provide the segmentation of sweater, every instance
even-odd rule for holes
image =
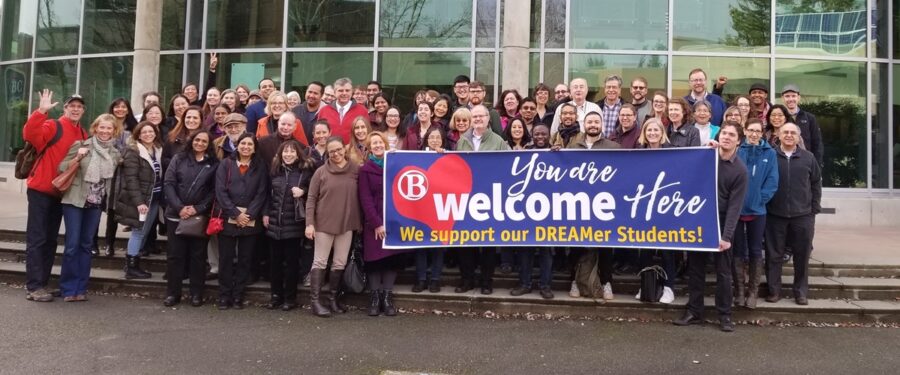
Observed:
[[[752,145],[744,141],[738,150],[738,155],[748,169],[749,182],[747,192],[740,215],[766,215],[766,205],[774,195],[778,187],[779,174],[775,150],[764,140],[760,140],[760,145]]]
[[[75,142],[87,139],[87,136],[79,123],[74,123],[64,116],[58,119],[63,128],[63,133],[60,139],[47,149],[48,143],[53,139],[57,131],[56,122],[36,109],[29,117],[22,130],[23,139],[33,145],[38,153],[46,150],[41,158],[36,160],[33,166],[32,172],[26,180],[27,188],[55,196],[60,195],[52,185],[52,180],[58,175],[57,168]]]
[[[729,242],[733,242],[734,232],[738,222],[748,185],[747,168],[736,153],[729,159],[724,159],[720,158],[718,165],[717,195],[720,225],[721,227],[721,240]]]
[[[81,208],[85,206],[88,184],[84,182],[84,174],[90,164],[92,152],[88,152],[79,162],[79,168],[74,179],[69,189],[63,193],[62,200],[62,204],[69,204]],[[78,149],[82,147],[90,147],[90,142],[86,141],[76,141],[71,147],[63,160],[59,165],[59,171],[61,172],[66,170],[77,154]],[[115,176],[105,180],[105,190],[104,197],[109,198]],[[121,162],[121,157],[119,152],[112,146],[109,151],[110,156],[117,164]]]
[[[359,200],[357,188],[359,168],[358,164],[347,162],[343,168],[338,167],[329,160],[316,171],[311,179],[306,208],[306,223],[315,227],[315,231],[336,235],[361,229]]]

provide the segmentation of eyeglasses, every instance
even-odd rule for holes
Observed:
[[[751,129],[747,129],[743,132],[747,133],[758,134],[762,133],[762,130]]]
[[[469,92],[472,93],[481,93],[486,92],[482,89],[469,89]]]
[[[401,116],[397,114],[387,114],[386,117],[389,118],[398,118]]]
[[[633,114],[620,113],[619,116],[622,117],[635,117],[635,115]]]
[[[339,154],[344,152],[344,149],[342,148],[338,148],[340,149],[328,150],[328,154],[331,155]]]
[[[565,94],[569,92],[566,90],[557,90],[556,89],[555,94]]]
[[[690,82],[693,83],[701,83],[706,81],[706,79],[704,78],[699,78],[695,79],[690,79]]]
[[[531,111],[536,110],[536,107],[532,106],[523,106],[522,109],[523,111],[527,110]]]
[[[473,113],[472,117],[475,118],[484,118],[489,116],[487,115],[474,115]]]
[[[646,90],[647,88],[648,87],[638,86],[632,86],[632,90]]]

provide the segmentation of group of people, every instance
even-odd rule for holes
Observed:
[[[158,92],[144,93],[141,114],[136,116],[127,100],[120,98],[92,122],[86,134],[80,125],[85,101],[76,95],[64,99],[62,117],[50,120],[47,114],[55,105],[52,91],[41,91],[39,106],[24,125],[23,138],[41,152],[28,180],[27,299],[52,302],[54,294],[47,288],[60,222],[65,220],[66,232],[60,292],[65,301],[84,301],[92,255],[100,255],[97,233],[102,211],[108,214],[104,255],[113,255],[116,226],[130,228],[124,278],[150,278],[141,265],[141,254],[160,226],[168,238],[165,306],[181,303],[183,278],[189,279],[190,305],[202,306],[204,282],[209,272],[218,276],[220,309],[243,308],[246,286],[264,273],[271,284],[270,309],[296,309],[298,284],[308,279],[312,312],[321,317],[347,311],[340,299],[343,273],[353,248],[361,247],[370,294],[369,315],[396,315],[392,292],[399,271],[414,262],[417,276],[412,292],[440,292],[445,253],[444,249],[421,249],[411,253],[383,250],[383,156],[392,150],[465,151],[589,149],[651,149],[706,146],[719,148],[719,200],[722,240],[715,258],[717,278],[716,304],[723,330],[732,330],[731,304],[755,308],[761,271],[766,272],[769,302],[778,301],[785,247],[794,255],[794,297],[799,304],[806,304],[806,270],[821,190],[822,140],[814,116],[799,109],[800,88],[787,84],[781,94],[784,105],[768,103],[768,86],[753,84],[748,96],[737,96],[730,107],[717,93],[707,91],[707,74],[698,68],[690,72],[691,93],[683,98],[668,98],[664,92],[648,93],[648,80],[638,76],[631,81],[631,102],[622,99],[623,78],[613,75],[605,78],[600,102],[588,101],[588,82],[580,77],[552,89],[541,83],[524,96],[515,89],[503,90],[495,107],[485,105],[485,85],[460,74],[452,84],[452,94],[423,89],[415,95],[412,111],[404,114],[374,80],[358,87],[344,77],[327,86],[317,81],[307,83],[303,101],[277,90],[273,80],[264,78],[252,92],[244,85],[222,90],[214,86],[217,60],[212,56],[209,80],[202,94],[193,83],[171,98],[165,112]],[[518,268],[520,285],[509,292],[519,296],[533,291],[532,273],[536,255],[540,271],[537,289],[542,298],[554,298],[550,287],[554,262],[566,261],[572,266],[589,251],[565,248],[524,250],[481,248],[452,251],[461,273],[457,294],[479,288],[482,294],[493,294],[493,276],[498,260],[503,271]],[[596,249],[603,299],[613,299],[613,264],[620,261],[646,268],[659,258],[668,276],[660,303],[672,303],[677,261],[686,255],[672,251]],[[687,253],[690,300],[686,314],[676,324],[701,322],[706,253]],[[50,182],[73,163],[80,164],[74,184],[62,193]],[[216,221],[222,218],[220,232],[205,236],[206,220]],[[571,271],[571,296],[581,295]],[[728,78],[720,77],[714,88],[720,93]],[[320,296],[327,282],[327,302]]]

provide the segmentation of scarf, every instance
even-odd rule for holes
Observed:
[[[378,158],[374,156],[376,155],[371,154],[368,156],[369,160],[370,160],[380,167],[383,168],[384,168],[384,158]]]
[[[576,123],[568,127],[560,127],[559,132],[560,136],[564,139],[564,145],[568,144],[570,139],[574,136],[580,132],[580,126]]]
[[[98,183],[102,180],[112,178],[116,167],[116,162],[110,154],[110,150],[113,146],[114,142],[110,141],[104,142],[99,141],[96,137],[91,137],[86,143],[90,150],[90,159],[84,175],[84,181],[91,183]]]

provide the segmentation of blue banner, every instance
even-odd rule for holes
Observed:
[[[409,151],[389,152],[386,157],[384,206],[386,233],[384,247],[393,249],[439,247],[515,246],[529,247],[552,246],[632,248],[717,251],[720,238],[717,203],[717,150],[707,148],[673,149],[656,150],[585,150],[440,153]]]

